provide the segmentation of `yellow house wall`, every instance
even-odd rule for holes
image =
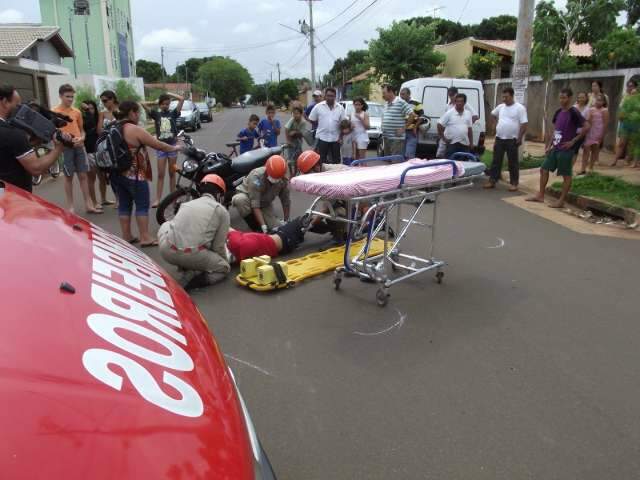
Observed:
[[[473,52],[473,48],[470,40],[463,40],[450,45],[436,46],[435,50],[440,52],[446,55],[446,61],[441,76],[454,78],[459,77],[465,77],[468,75],[468,71],[465,62],[467,58],[471,56]]]

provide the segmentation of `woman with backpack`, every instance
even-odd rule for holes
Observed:
[[[152,179],[151,165],[146,147],[148,146],[168,153],[181,151],[183,146],[173,145],[160,141],[138,125],[141,107],[138,103],[131,101],[125,101],[120,104],[117,117],[122,127],[123,136],[129,150],[131,163],[130,167],[121,172],[113,172],[110,177],[111,182],[118,198],[118,212],[123,238],[133,244],[140,242],[142,248],[157,246],[157,242],[149,232],[149,220],[150,192],[149,183]],[[135,205],[135,215],[139,233],[139,239],[133,236],[131,230],[131,217],[134,203]]]
[[[106,175],[96,167],[95,159],[96,145],[98,137],[98,132],[99,114],[97,104],[92,100],[86,100],[81,103],[81,109],[83,117],[83,123],[85,131],[85,140],[84,142],[89,162],[88,180],[89,194],[95,206],[100,209],[104,206],[114,204],[114,202],[107,200],[106,193]],[[95,185],[96,179],[98,179],[101,202],[97,202]]]

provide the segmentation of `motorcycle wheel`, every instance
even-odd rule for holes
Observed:
[[[177,213],[181,205],[199,196],[195,190],[178,189],[162,199],[158,205],[156,213],[156,219],[158,224],[161,225],[164,223],[173,219]]]
[[[41,184],[43,177],[42,175],[36,175],[32,176],[32,184],[33,186],[37,186]]]
[[[52,178],[56,178],[60,175],[61,171],[59,162],[55,162],[49,169],[49,172]]]

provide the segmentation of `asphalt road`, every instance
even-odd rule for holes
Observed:
[[[265,295],[242,290],[232,281],[193,294],[235,373],[259,433],[281,480],[306,479],[582,479],[628,479],[640,477],[640,318],[638,305],[639,247],[637,242],[578,234],[500,201],[507,193],[476,188],[442,196],[436,253],[449,263],[443,285],[437,285],[429,275],[393,287],[389,306],[383,310],[375,305],[375,287],[347,278],[340,293],[333,290],[331,275],[311,280],[293,289]],[[245,124],[251,109],[225,111],[193,137],[202,148],[226,151],[225,146]],[[44,183],[35,192],[62,205],[62,181]],[[105,215],[90,218],[112,232],[118,232],[116,212],[110,209]],[[426,234],[416,229],[407,243],[410,248],[425,248]],[[302,213],[312,198],[295,194],[294,213]],[[324,239],[310,234],[304,251],[312,251],[325,243]],[[231,223],[242,226],[235,211]],[[161,263],[157,251],[149,254]]]

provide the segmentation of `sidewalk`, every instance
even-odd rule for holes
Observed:
[[[624,161],[619,161],[616,167],[608,167],[614,161],[614,153],[607,150],[600,151],[599,164],[595,166],[595,171],[601,174],[620,178],[630,183],[636,184],[640,184],[640,168],[623,167]],[[532,191],[536,191],[538,187],[539,176],[538,175],[539,169],[522,170],[520,185],[525,190]],[[536,157],[543,157],[545,154],[545,145],[541,142],[526,141],[523,149],[524,153]],[[494,138],[489,138],[485,140],[485,145],[488,150],[493,150]],[[581,168],[581,151],[574,169],[574,173]],[[508,175],[505,171],[504,175]]]

